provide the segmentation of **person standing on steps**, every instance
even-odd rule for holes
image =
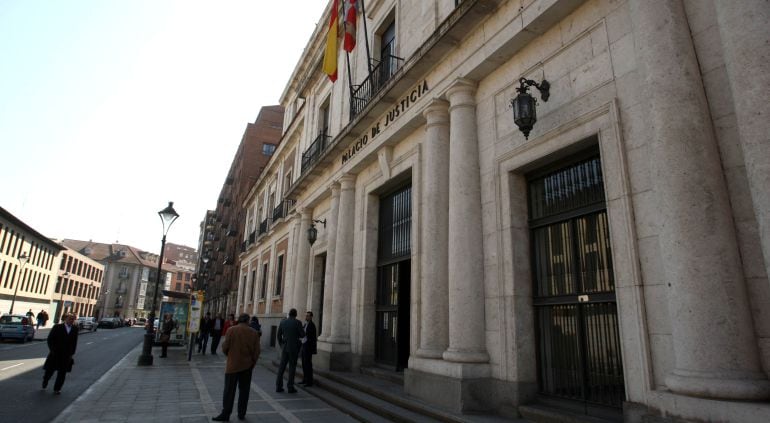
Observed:
[[[301,354],[302,363],[303,379],[299,384],[308,387],[313,387],[313,378],[312,355],[317,354],[317,335],[316,328],[312,320],[313,319],[313,315],[312,311],[307,311],[306,313],[304,326],[305,336],[302,340]]]
[[[44,373],[42,385],[43,390],[47,389],[48,383],[54,372],[58,372],[54,384],[54,394],[60,394],[66,377],[66,373],[71,372],[74,363],[73,356],[76,352],[78,336],[78,328],[74,324],[76,316],[71,313],[64,314],[63,322],[53,326],[47,338],[47,344],[49,349],[49,353],[44,364]]]
[[[277,339],[282,349],[281,356],[281,360],[276,380],[276,392],[283,392],[283,375],[288,363],[289,371],[287,388],[289,393],[296,393],[294,386],[294,381],[296,369],[296,365],[301,343],[301,338],[306,337],[300,321],[296,319],[297,314],[297,310],[292,308],[287,319],[282,320],[278,328],[277,335]]]
[[[260,334],[249,326],[249,314],[241,314],[234,326],[229,327],[223,344],[222,350],[226,356],[225,383],[223,397],[223,405],[222,412],[217,416],[212,418],[213,421],[229,421],[229,417],[232,412],[236,388],[238,388],[239,396],[237,407],[238,420],[244,420],[247,409],[253,369],[256,364],[260,354]]]

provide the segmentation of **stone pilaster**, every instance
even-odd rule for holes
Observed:
[[[443,354],[444,360],[461,363],[486,363],[489,359],[485,346],[484,262],[482,232],[482,217],[479,156],[476,120],[475,83],[460,79],[447,92],[450,116],[449,151],[448,269],[449,331],[449,347]]]
[[[420,324],[420,345],[415,354],[420,357],[440,359],[449,345],[448,278],[449,166],[449,103],[443,100],[435,100],[424,112],[426,120],[426,137],[423,143],[423,197],[420,203],[421,211],[421,252],[420,256],[421,316],[427,317]]]
[[[297,235],[297,246],[295,275],[294,279],[293,302],[294,306],[298,311],[298,316],[303,316],[307,310],[308,276],[308,265],[310,246],[307,237],[308,230],[310,226],[311,216],[310,210],[300,210],[300,216],[299,231]]]
[[[334,314],[332,310],[332,302],[334,290],[334,265],[335,255],[336,237],[339,209],[340,187],[336,182],[330,186],[331,196],[331,202],[329,214],[327,218],[327,238],[326,245],[327,249],[326,262],[327,263],[325,273],[323,309],[324,314],[322,323],[321,334],[318,341],[323,342],[331,335],[332,315]]]
[[[770,276],[770,190],[770,116],[770,29],[770,2],[763,0],[743,0],[739,2],[715,2],[727,73],[735,109],[738,130],[756,218],[759,229],[766,273]]]
[[[331,337],[327,338],[327,342],[338,344],[349,344],[350,340],[351,298],[353,270],[353,249],[355,194],[355,175],[345,175],[340,178],[340,187],[339,208],[334,265],[334,291],[332,305],[332,319]]]
[[[700,397],[743,400],[767,398],[770,394],[770,385],[761,369],[728,196],[699,69],[682,1],[664,1],[630,0],[638,61],[644,73],[649,101],[651,144],[650,159],[661,229],[659,238],[665,275],[669,288],[669,303],[675,360],[674,370],[666,379],[666,384],[673,392]]]

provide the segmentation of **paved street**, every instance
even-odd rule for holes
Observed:
[[[79,338],[73,373],[68,374],[61,395],[55,397],[52,393],[52,381],[47,391],[40,390],[43,372],[42,367],[48,352],[45,338],[50,330],[50,326],[37,332],[36,340],[23,344],[9,340],[0,342],[0,393],[0,406],[3,421],[48,422],[52,420],[119,361],[141,340],[143,332],[137,328],[100,329],[96,332],[83,332]]]
[[[225,358],[223,354],[202,356],[195,354],[191,362],[187,361],[186,351],[179,347],[169,349],[169,359],[160,359],[155,352],[153,367],[136,367],[137,358],[141,351],[141,342],[135,348],[99,381],[90,388],[56,419],[56,423],[75,422],[208,422],[220,412],[224,373]],[[259,364],[255,369],[251,385],[251,392],[246,421],[275,422],[355,422],[353,419],[300,389],[297,394],[279,393],[274,392],[275,375]],[[234,412],[230,420],[238,421]]]

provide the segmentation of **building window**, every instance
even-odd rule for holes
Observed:
[[[283,267],[284,255],[279,255],[277,259],[277,263],[275,279],[275,283],[274,296],[280,296],[282,292],[282,287]]]
[[[256,270],[252,270],[251,275],[251,287],[250,292],[252,300],[256,295],[256,290],[255,292],[256,284]]]
[[[261,289],[260,298],[263,299],[266,297],[267,290],[268,274],[268,267],[269,263],[264,263],[263,266],[262,282]]]
[[[264,155],[269,156],[273,155],[276,149],[276,145],[274,144],[267,143],[263,143],[262,147],[262,151]]]

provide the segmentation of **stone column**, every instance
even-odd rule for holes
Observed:
[[[324,341],[331,336],[332,318],[334,313],[332,309],[332,303],[334,291],[334,267],[336,240],[337,226],[339,210],[340,186],[335,182],[330,186],[331,194],[331,202],[329,214],[327,218],[326,235],[327,238],[326,243],[327,250],[324,283],[323,318],[321,332],[318,341]]]
[[[421,314],[424,318],[420,326],[420,345],[415,354],[420,357],[440,359],[449,344],[448,312],[449,298],[447,281],[448,276],[449,168],[449,103],[443,100],[435,100],[424,112],[426,120],[426,137],[423,143],[423,168],[422,175],[423,183],[421,209],[420,279],[421,287]]]
[[[756,217],[759,229],[766,273],[770,276],[770,190],[770,116],[770,29],[770,2],[763,0],[744,0],[737,2],[715,2],[727,72],[736,114],[737,126]]]
[[[347,174],[340,178],[339,212],[337,224],[337,231],[334,264],[334,291],[332,305],[332,318],[331,337],[326,340],[331,343],[349,344],[350,338],[351,300],[353,269],[353,254],[355,191],[355,176]]]
[[[645,91],[649,97],[651,148],[650,154],[651,170],[654,179],[661,232],[659,236],[664,273],[670,288],[668,297],[675,359],[674,371],[666,378],[666,384],[673,392],[700,397],[744,400],[768,398],[770,385],[761,369],[728,196],[699,69],[682,1],[665,1],[631,0],[630,4],[638,57],[645,79]]]
[[[307,239],[307,233],[310,226],[311,214],[309,210],[303,208],[300,213],[299,231],[297,235],[297,242],[296,265],[294,273],[294,296],[293,303],[298,311],[298,316],[303,316],[307,310],[308,276],[308,261],[310,248],[310,244]]]
[[[460,78],[447,92],[450,116],[448,240],[448,267],[449,331],[449,347],[443,354],[444,360],[462,363],[486,363],[489,359],[485,346],[484,261],[482,235],[482,217],[479,156],[476,120],[475,95],[475,83]]]

